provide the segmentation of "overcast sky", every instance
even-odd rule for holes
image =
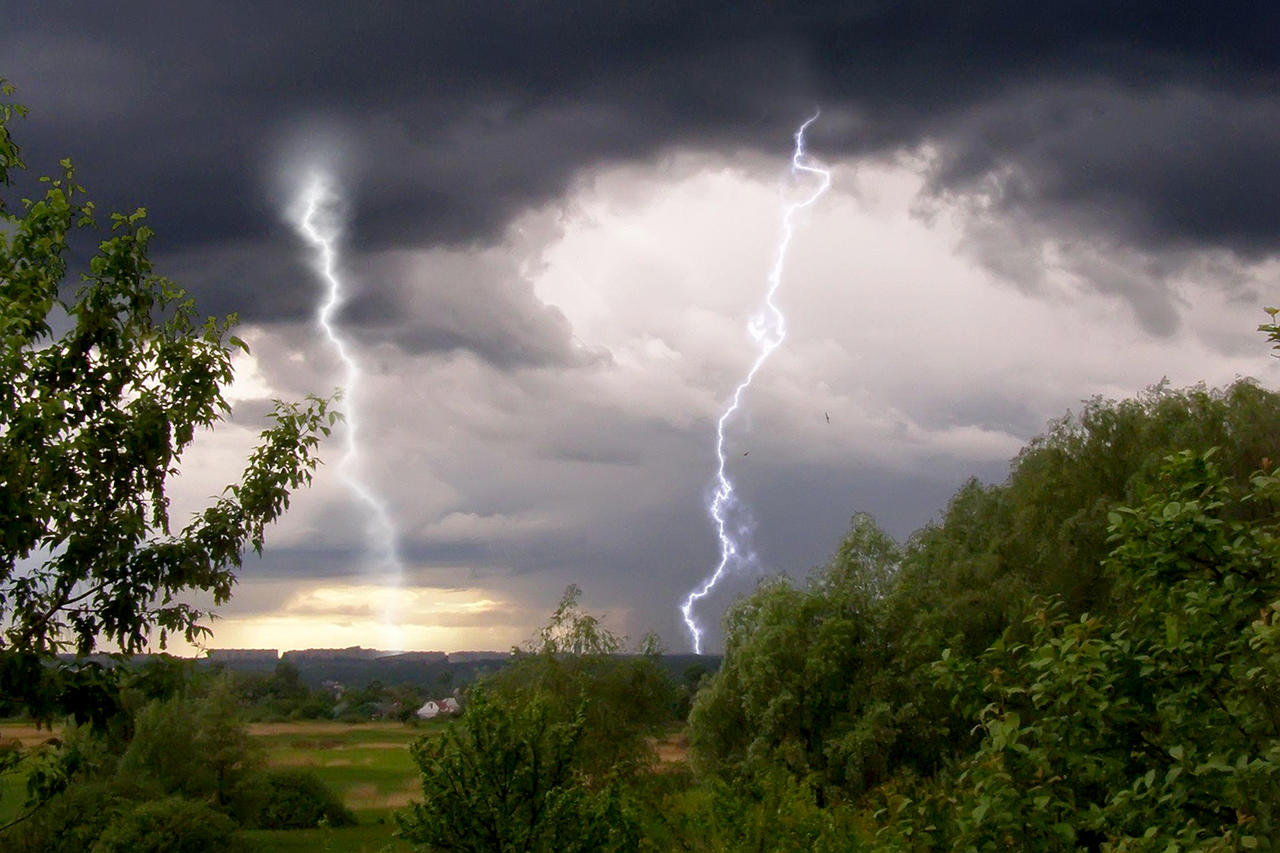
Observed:
[[[867,511],[899,539],[931,520],[968,476],[999,481],[1025,440],[1089,396],[1128,396],[1155,382],[1222,384],[1247,375],[1274,387],[1279,374],[1256,327],[1277,297],[1280,242],[1280,8],[1273,3],[642,2],[264,3],[4,3],[0,69],[32,113],[12,129],[33,172],[49,172],[67,155],[104,208],[149,208],[159,270],[183,284],[207,313],[238,312],[253,356],[241,360],[233,422],[202,438],[172,490],[178,514],[194,510],[238,472],[272,399],[332,392],[343,369],[314,319],[323,291],[308,248],[289,224],[308,168],[329,169],[341,194],[341,272],[350,293],[336,319],[364,373],[352,397],[362,448],[352,470],[382,496],[398,531],[405,577],[394,587],[373,566],[368,513],[339,478],[342,435],[327,444],[325,469],[270,534],[265,558],[246,562],[234,600],[221,610],[212,646],[502,649],[528,638],[570,582],[583,586],[586,604],[634,639],[653,628],[674,651],[689,648],[676,606],[719,558],[705,506],[714,470],[714,422],[756,353],[745,323],[760,306],[785,204],[809,188],[787,174],[794,128],[819,106],[808,149],[832,169],[832,189],[800,217],[777,301],[788,317],[788,338],[760,373],[728,431],[730,472],[754,520],[758,569],[733,577],[699,608],[717,649],[722,610],[768,571],[800,576],[832,554],[853,513]]]

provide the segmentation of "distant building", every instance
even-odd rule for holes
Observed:
[[[207,660],[216,663],[252,663],[277,662],[279,658],[279,653],[277,649],[210,649],[207,654]]]
[[[450,663],[476,662],[479,661],[506,661],[510,656],[510,652],[486,651],[460,651],[448,653],[447,658]]]
[[[378,661],[396,663],[401,662],[410,663],[443,664],[448,662],[448,657],[443,651],[415,651],[411,652],[402,652],[387,654],[379,654]]]
[[[438,701],[434,700],[427,700],[421,708],[415,713],[419,719],[431,719],[440,715],[450,715],[460,713],[460,707],[458,701],[451,696]]]
[[[374,649],[366,649],[358,646],[339,649],[313,649],[285,651],[282,659],[293,662],[329,661],[338,660],[371,660],[379,657],[382,653]]]

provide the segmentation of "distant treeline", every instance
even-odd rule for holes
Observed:
[[[191,661],[196,667],[227,670],[236,673],[272,674],[283,661],[296,671],[298,680],[308,688],[321,688],[328,681],[358,688],[374,681],[384,684],[408,684],[425,691],[442,691],[445,696],[455,687],[463,687],[490,673],[496,672],[514,659],[511,653],[493,652],[489,657],[472,652],[462,659],[444,658],[446,653],[415,653],[360,656],[327,656],[314,654],[315,650],[306,650],[302,655],[286,651],[276,659],[266,656],[222,659],[196,658]],[[677,680],[694,680],[718,671],[722,655],[662,654],[659,659],[661,666]],[[105,666],[123,665],[136,667],[160,660],[187,660],[163,654],[142,654],[124,657],[103,654],[88,656],[58,655],[61,662],[70,664],[92,662]],[[619,654],[624,659],[631,655]]]

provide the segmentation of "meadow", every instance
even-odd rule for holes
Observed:
[[[326,721],[250,724],[249,734],[262,749],[267,767],[308,769],[313,771],[355,812],[358,822],[356,826],[305,830],[249,831],[242,833],[254,849],[270,853],[329,851],[336,853],[387,853],[412,850],[411,846],[396,840],[394,812],[421,796],[420,778],[409,754],[409,744],[421,736],[437,736],[447,723],[438,720],[413,726],[397,722],[341,723]],[[20,741],[24,747],[34,747],[59,735],[59,728],[39,729],[28,723],[0,723],[0,741]],[[12,817],[24,796],[25,780],[17,774],[0,774],[0,824]]]
[[[395,812],[422,798],[420,775],[411,758],[408,746],[418,738],[439,736],[449,722],[440,720],[408,725],[398,722],[347,723],[328,721],[307,721],[249,724],[247,728],[254,742],[262,749],[265,763],[270,768],[306,769],[315,772],[357,817],[357,826],[300,830],[247,830],[241,835],[261,853],[407,853],[415,848],[396,838]],[[18,741],[28,749],[60,736],[60,727],[38,728],[28,722],[0,722],[0,742]],[[682,727],[653,743],[660,766],[675,766],[688,761],[688,739]],[[12,817],[24,796],[25,779],[15,774],[0,774],[0,824]]]
[[[267,766],[275,768],[300,768],[312,770],[357,814],[357,826],[280,831],[246,831],[245,836],[258,849],[265,851],[341,851],[345,853],[373,853],[377,851],[408,851],[413,848],[395,838],[394,812],[422,796],[419,776],[409,754],[409,744],[419,737],[437,735],[447,723],[442,721],[411,726],[396,722],[342,723],[323,721],[250,724],[249,733],[264,750]]]

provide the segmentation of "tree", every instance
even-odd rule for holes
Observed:
[[[897,544],[866,515],[858,515],[830,563],[802,588],[782,576],[765,581],[749,596],[734,605],[725,618],[727,650],[720,669],[697,694],[690,719],[690,734],[696,766],[730,779],[766,777],[780,769],[813,790],[821,806],[833,788],[861,788],[880,780],[890,756],[883,741],[881,716],[902,712],[904,708],[879,710],[874,689],[886,660],[879,605],[901,557]]]
[[[653,765],[654,753],[649,738],[670,724],[676,695],[670,676],[660,664],[661,645],[653,634],[643,638],[640,655],[622,655],[623,640],[581,608],[579,587],[569,586],[546,626],[506,667],[484,679],[468,693],[464,715],[441,738],[425,737],[414,744],[413,755],[422,772],[424,801],[398,817],[404,838],[442,850],[495,851],[628,850],[640,844],[633,787]]]
[[[662,645],[653,633],[642,638],[640,655],[623,655],[624,639],[609,631],[597,617],[585,611],[580,604],[581,589],[570,584],[549,621],[526,648],[518,652],[508,664],[482,681],[493,700],[515,708],[544,702],[554,721],[568,724],[580,713],[585,734],[575,756],[580,770],[595,776],[637,771],[652,762],[654,755],[650,740],[673,722],[678,693],[670,675],[661,663]]]
[[[127,789],[135,789],[146,795],[178,795],[203,800],[243,822],[251,821],[264,795],[260,773],[262,759],[260,746],[254,743],[241,719],[231,681],[224,675],[215,677],[205,693],[197,697],[178,697],[149,703],[136,713],[134,734],[118,765],[116,781]]]
[[[582,714],[562,722],[544,697],[520,707],[494,702],[482,688],[473,692],[462,720],[439,737],[421,737],[410,750],[421,771],[424,801],[397,815],[403,839],[439,850],[490,853],[617,850],[637,846],[613,785],[597,791],[588,785],[578,766],[584,735],[584,720]]]
[[[71,161],[63,160],[58,178],[44,178],[44,196],[23,201],[17,213],[0,197],[0,626],[0,649],[11,666],[21,654],[45,655],[69,645],[86,654],[104,639],[131,653],[145,647],[156,632],[161,646],[175,633],[192,642],[208,632],[201,622],[206,613],[182,599],[195,590],[210,593],[216,606],[228,600],[246,549],[261,551],[265,528],[287,508],[291,491],[309,483],[318,461],[316,449],[336,416],[325,401],[310,397],[304,404],[278,403],[241,477],[179,531],[171,527],[166,489],[197,433],[216,425],[231,410],[222,393],[233,377],[232,355],[246,346],[229,332],[236,318],[196,322],[193,303],[175,284],[155,274],[148,252],[153,233],[142,210],[112,216],[109,233],[98,231],[95,207],[76,180]],[[9,187],[13,172],[25,168],[7,125],[23,108],[0,103],[0,187]],[[86,260],[79,287],[67,283],[73,234],[101,234],[96,251]]]
[[[1183,452],[1168,457],[1155,485],[1133,506],[1113,509],[1108,520],[1112,550],[1104,565],[1118,600],[1108,614],[1073,617],[1059,598],[1046,599],[1028,620],[1029,640],[1011,630],[977,660],[946,654],[936,669],[976,720],[983,737],[977,749],[904,811],[907,818],[887,831],[919,850],[927,838],[939,849],[997,849],[1013,844],[1044,850],[1110,845],[1112,849],[1267,849],[1280,832],[1280,510],[1280,470],[1257,471],[1243,487],[1221,472],[1211,454]]]

